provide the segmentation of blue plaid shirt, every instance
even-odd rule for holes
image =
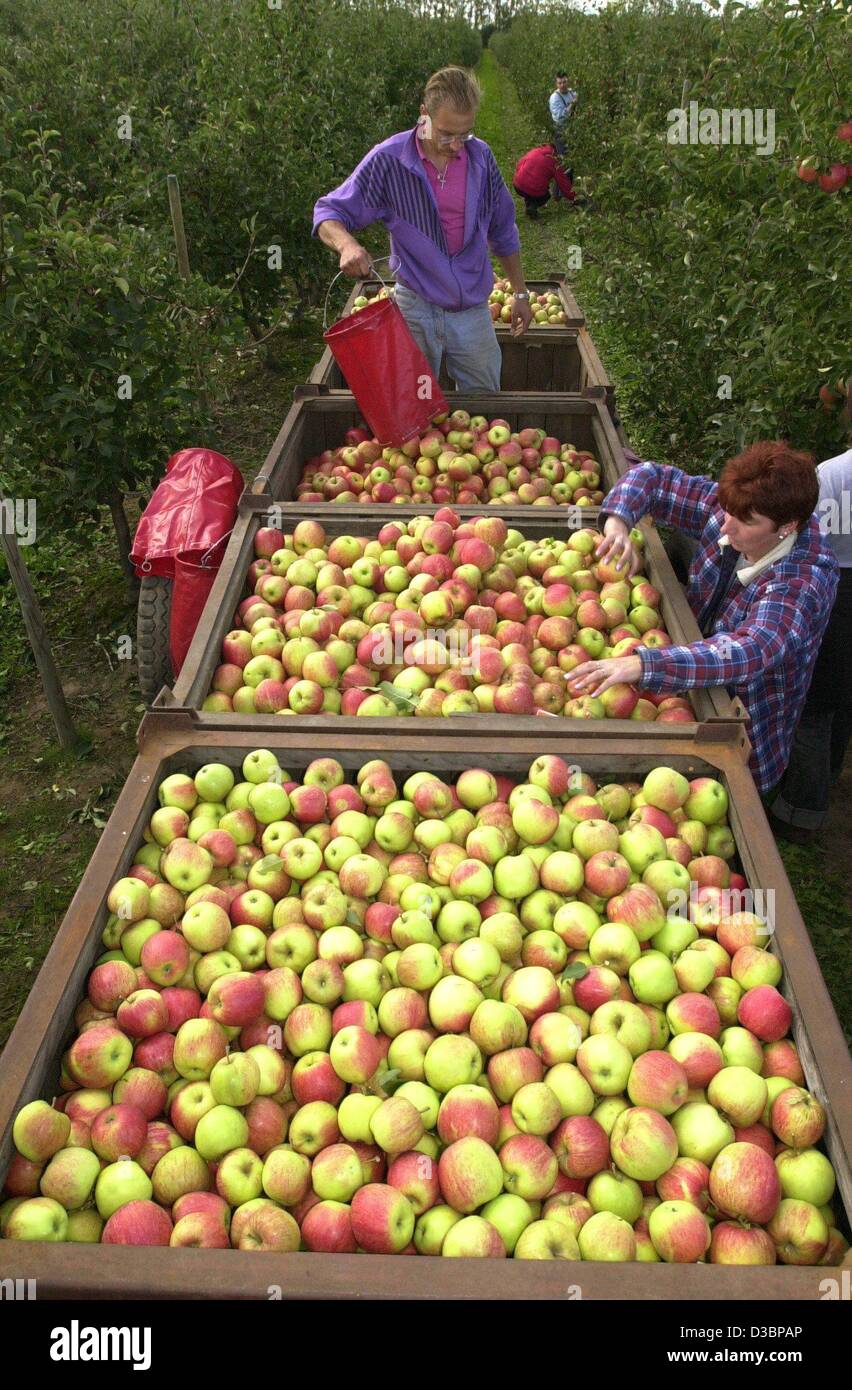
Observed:
[[[673,692],[692,687],[724,686],[741,699],[750,717],[751,769],[759,790],[765,793],[777,783],[784,772],[822,638],[832,610],[839,578],[837,561],[812,516],[799,535],[791,551],[745,585],[735,578],[720,606],[706,639],[684,646],[638,650],[642,665],[641,686],[653,692]],[[629,470],[604,499],[602,514],[616,515],[633,527],[646,512],[658,521],[677,528],[700,542],[690,568],[687,597],[700,625],[714,594],[724,555],[719,543],[724,517],[715,481],[651,462],[643,462]]]

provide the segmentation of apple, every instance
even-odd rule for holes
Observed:
[[[133,1053],[133,1046],[129,1038],[112,1024],[97,1023],[78,1036],[72,1044],[68,1054],[68,1069],[75,1082],[87,1088],[112,1087],[128,1069]]]
[[[691,1202],[703,1212],[710,1206],[709,1185],[710,1170],[707,1165],[696,1159],[688,1158],[677,1158],[669,1170],[657,1180],[656,1191],[661,1200],[682,1200]]]
[[[655,1249],[665,1262],[678,1263],[694,1263],[702,1259],[711,1243],[711,1230],[706,1218],[691,1202],[673,1200],[663,1202],[650,1213],[648,1224],[649,1233]]]
[[[712,1000],[702,993],[692,992],[678,995],[669,1002],[666,1008],[666,1016],[673,1035],[688,1032],[703,1032],[714,1038],[719,1036],[721,1029],[721,1022],[718,1012]]]
[[[100,1239],[102,1244],[145,1246],[169,1246],[173,1229],[172,1220],[166,1212],[154,1202],[145,1198],[129,1200],[110,1215],[103,1228]]]
[[[514,1005],[519,1011],[528,1025],[532,1024],[536,1018],[545,1013],[553,1012],[559,1005],[559,990],[551,972],[543,967],[531,966],[515,970],[507,979],[503,988],[503,1001]]]
[[[232,1244],[241,1250],[272,1251],[283,1253],[292,1253],[298,1250],[300,1245],[300,1229],[291,1214],[261,1199],[256,1199],[258,1203],[257,1207],[251,1207],[247,1202],[240,1210],[246,1214],[237,1227],[236,1220],[232,1225]]]
[[[95,1199],[99,1214],[106,1222],[115,1211],[127,1203],[136,1200],[149,1200],[153,1194],[152,1182],[138,1163],[131,1159],[122,1159],[117,1162],[108,1165],[101,1170],[95,1186]]]
[[[498,1232],[506,1252],[510,1257],[515,1250],[520,1236],[534,1221],[534,1210],[530,1203],[515,1194],[506,1192],[486,1204],[482,1209],[482,1217]]]
[[[616,1120],[610,1136],[610,1145],[612,1156],[618,1168],[628,1176],[641,1181],[655,1181],[671,1167],[678,1155],[678,1138],[669,1121],[657,1111],[643,1107],[635,1107],[621,1113]]]
[[[352,1231],[358,1246],[369,1253],[399,1254],[409,1243],[414,1233],[415,1221],[414,1209],[404,1194],[388,1184],[372,1183],[360,1188],[353,1197],[350,1210]]]
[[[529,1033],[530,1046],[546,1066],[553,1067],[559,1064],[573,1062],[582,1039],[582,1035],[575,1021],[561,1013],[547,1013],[535,1020]]]
[[[673,965],[669,958],[661,952],[652,949],[646,951],[629,967],[628,976],[631,989],[638,1002],[658,1006],[664,1005],[674,1000],[679,988]]]
[[[546,1137],[558,1126],[563,1117],[560,1100],[545,1082],[533,1082],[520,1087],[513,1097],[511,1103],[513,1120],[522,1134]]]
[[[54,1154],[46,1166],[39,1185],[42,1196],[53,1200],[69,1212],[83,1207],[90,1199],[101,1168],[98,1156],[90,1150],[82,1148],[65,1148]],[[26,1198],[15,1199],[23,1202]]]
[[[635,1058],[627,1083],[627,1092],[634,1105],[655,1110],[666,1116],[673,1114],[686,1100],[689,1082],[686,1070],[669,1052],[655,1050],[649,1050]]]
[[[302,1220],[301,1229],[302,1242],[308,1251],[331,1253],[353,1253],[358,1249],[352,1229],[349,1205],[333,1200],[322,1200],[310,1208]]]
[[[690,785],[684,776],[670,768],[661,767],[652,770],[646,777],[642,786],[642,793],[647,804],[666,812],[677,810],[684,806],[690,794]],[[641,590],[644,586],[636,586],[637,590]]]
[[[593,1116],[580,1114],[567,1117],[559,1126],[551,1138],[551,1146],[557,1157],[560,1171],[566,1178],[585,1179],[602,1170],[610,1161],[609,1134]]]
[[[386,1153],[397,1154],[413,1149],[423,1137],[424,1131],[422,1117],[412,1102],[402,1097],[394,1096],[382,1102],[371,1118],[370,1127],[373,1141]]]
[[[362,1165],[357,1153],[350,1145],[337,1143],[326,1147],[315,1156],[311,1168],[311,1182],[314,1191],[320,1199],[342,1203],[348,1203],[363,1183]]]
[[[178,1074],[189,1080],[207,1080],[216,1062],[225,1056],[228,1043],[227,1036],[222,1026],[212,1018],[193,1018],[181,1025],[174,1039],[174,1067]]]
[[[212,1211],[202,1210],[192,1210],[176,1219],[169,1240],[170,1246],[177,1248],[187,1247],[192,1248],[222,1249],[231,1247],[227,1228],[223,1224],[221,1217]]]
[[[468,1033],[480,1051],[489,1057],[524,1043],[527,1037],[527,1025],[521,1013],[514,1005],[498,1000],[485,999],[477,1007],[470,1021]],[[547,1019],[551,1015],[542,1015]]]
[[[816,1149],[782,1150],[774,1160],[784,1197],[805,1201],[819,1207],[829,1202],[833,1194],[835,1186],[835,1174],[832,1165],[825,1155]]]
[[[763,1050],[764,1056],[762,1071],[765,1078],[784,1077],[796,1084],[801,1085],[804,1081],[804,1075],[795,1046],[790,1039],[785,1039],[766,1045]]]
[[[762,1114],[767,1100],[767,1087],[765,1081],[747,1066],[728,1066],[719,1071],[711,1080],[707,1089],[707,1100],[735,1126],[747,1126],[756,1122]]]
[[[248,1137],[248,1125],[242,1113],[233,1106],[217,1104],[200,1118],[196,1127],[194,1138],[195,1147],[199,1154],[208,1161],[217,1161],[232,1149],[245,1147]]]
[[[503,1172],[500,1161],[492,1148],[477,1136],[467,1136],[449,1145],[439,1159],[438,1174],[442,1197],[454,1209],[465,1214],[471,1213],[500,1194],[503,1189]]]
[[[824,1108],[809,1092],[800,1087],[791,1085],[782,1090],[771,1104],[770,1121],[774,1133],[783,1144],[793,1149],[811,1148],[818,1143],[824,1132],[826,1124],[826,1116]]]
[[[532,1222],[522,1232],[515,1243],[514,1254],[515,1259],[556,1259],[579,1260],[581,1256],[576,1235],[559,1223],[544,1219]]]
[[[99,1112],[91,1125],[91,1146],[97,1156],[105,1161],[114,1162],[125,1154],[134,1159],[142,1148],[147,1136],[148,1120],[144,1112],[135,1105],[125,1102],[110,1106]]]
[[[8,1216],[3,1237],[8,1240],[51,1242],[63,1241],[67,1239],[69,1219],[68,1213],[60,1203],[49,1197],[44,1196],[21,1200]]]
[[[43,1164],[66,1146],[71,1130],[71,1119],[65,1114],[51,1106],[45,1100],[36,1100],[23,1107],[16,1116],[12,1132],[13,1143],[21,1156],[33,1163]]]
[[[767,1227],[767,1233],[774,1242],[778,1260],[783,1264],[802,1265],[814,1265],[820,1262],[829,1241],[829,1227],[817,1206],[807,1201],[785,1197],[779,1204],[775,1213]]]
[[[734,1131],[730,1124],[709,1104],[697,1101],[688,1101],[672,1117],[671,1124],[677,1137],[678,1150],[681,1156],[697,1159],[709,1166],[722,1149],[734,1142]]]
[[[712,1230],[709,1258],[711,1263],[727,1265],[774,1265],[776,1261],[776,1251],[774,1243],[768,1232],[756,1226],[750,1227],[737,1222],[717,1221]]]
[[[260,1085],[260,1069],[256,1061],[247,1053],[234,1052],[220,1059],[215,1063],[210,1073],[209,1083],[215,1104],[237,1107],[247,1106],[257,1096]]]
[[[616,1262],[633,1261],[636,1257],[636,1238],[630,1224],[609,1211],[595,1213],[581,1228],[577,1240],[579,1250],[582,1259],[598,1262]]]
[[[465,1218],[444,1203],[430,1208],[417,1220],[413,1237],[415,1246],[419,1254],[428,1255],[440,1255],[447,1232]]]
[[[454,1224],[446,1233],[441,1250],[442,1257],[487,1258],[505,1258],[507,1252],[498,1230],[484,1217],[469,1215]]]
[[[753,1144],[735,1142],[722,1149],[714,1160],[710,1172],[709,1192],[715,1206],[724,1214],[757,1225],[766,1225],[775,1213],[782,1196],[781,1185],[774,1161],[764,1150]]]
[[[206,1191],[212,1186],[210,1172],[206,1162],[196,1149],[187,1145],[183,1145],[166,1153],[161,1157],[152,1171],[151,1178],[154,1199],[162,1205],[171,1206],[181,1197],[189,1193]]]
[[[451,1144],[460,1139],[471,1136],[478,1137],[493,1147],[496,1143],[499,1129],[499,1117],[496,1102],[490,1094],[479,1085],[459,1085],[450,1089],[441,1100],[437,1116],[437,1128],[439,1137],[444,1144]]]
[[[783,1038],[789,1030],[792,1020],[792,1009],[785,999],[772,985],[760,985],[746,991],[739,1003],[737,1014],[740,1023],[763,1042],[775,1042]]]
[[[265,1156],[261,1177],[262,1187],[267,1196],[286,1206],[295,1206],[306,1196],[311,1186],[311,1160],[305,1155],[286,1148],[275,1148]]]

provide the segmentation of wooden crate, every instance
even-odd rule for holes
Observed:
[[[593,1299],[670,1300],[819,1299],[827,1278],[840,1279],[840,1272],[822,1267],[744,1267],[494,1261],[479,1263],[474,1280],[465,1261],[420,1257],[290,1254],[4,1242],[0,1244],[0,1278],[38,1279],[38,1298],[147,1299],[267,1299],[270,1285],[278,1285],[284,1298],[405,1298],[574,1299]],[[828,1111],[825,1144],[835,1169],[847,1223],[852,1212],[852,1069],[843,1036],[751,778],[730,746],[595,736],[574,728],[548,739],[547,749],[601,780],[640,778],[654,766],[669,765],[690,776],[713,775],[725,783],[730,799],[730,822],[748,884],[775,890],[775,930],[773,945],[785,968],[783,988],[794,1012],[793,1032],[809,1087]],[[158,783],[173,771],[194,771],[210,760],[238,766],[256,744],[255,733],[244,730],[227,735],[196,730],[188,719],[148,718],[143,746],[6,1047],[0,1079],[0,1172],[5,1173],[11,1154],[13,1118],[25,1103],[57,1093],[60,1055],[73,1030],[73,1014],[101,945],[108,889],[130,866],[157,798]],[[496,772],[522,777],[543,748],[539,732],[517,738],[509,749],[500,733],[472,730],[440,742],[407,733],[400,737],[364,728],[341,743],[333,733],[308,735],[300,728],[267,734],[263,741],[295,775],[317,756],[336,756],[350,774],[375,755],[386,759],[398,777],[423,768],[452,778],[467,766],[486,766]]]
[[[531,326],[520,339],[513,338],[508,326],[497,320],[495,327],[502,353],[501,390],[508,392],[543,391],[566,393],[582,392],[588,388],[601,387],[609,405],[614,399],[614,392],[581,313],[563,277],[554,277],[548,280],[528,282],[530,289],[539,293],[554,291],[560,294],[567,320],[566,324],[552,327]],[[331,350],[327,347],[309,377],[308,382],[334,389],[349,389]],[[358,283],[349,296],[341,316],[352,313],[355,298],[361,295],[372,296],[382,287],[378,280],[365,280]],[[446,391],[454,385],[443,363],[439,380]]]
[[[514,430],[536,426],[565,442],[592,453],[601,465],[601,488],[605,493],[628,470],[622,444],[607,408],[603,386],[596,386],[580,394],[553,394],[546,392],[531,392],[496,394],[459,393],[452,404],[471,413],[507,419]],[[249,492],[273,502],[290,503],[295,510],[306,505],[295,501],[295,492],[308,459],[342,444],[346,430],[364,423],[353,396],[316,385],[297,388],[295,400]],[[371,504],[367,510],[376,510],[383,515],[396,510],[396,504]],[[323,502],[310,505],[323,511],[337,504]],[[416,504],[419,512],[430,511],[430,504]],[[484,504],[483,510],[492,515],[496,506]]]
[[[209,712],[201,708],[220,660],[222,638],[231,630],[238,603],[247,594],[246,577],[254,556],[254,537],[263,525],[282,523],[276,511],[270,517],[256,497],[252,509],[243,507],[173,691],[162,692],[155,703],[158,708],[190,709],[201,727],[229,729],[242,726],[245,719],[259,733],[280,727],[281,716]],[[695,723],[672,725],[641,724],[641,731],[655,737],[655,732],[680,728],[685,739],[729,737],[746,757],[748,752],[743,709],[722,687],[688,692],[695,712]],[[652,522],[642,524],[646,539],[646,575],[661,592],[661,615],[675,644],[691,643],[700,639],[698,627]],[[393,518],[389,518],[384,507],[345,508],[337,505],[326,508],[306,507],[300,515],[319,518],[328,536],[350,534],[375,537],[389,519],[404,519],[424,513],[421,507],[392,507]],[[595,513],[530,507],[500,512],[509,525],[530,538],[554,535],[555,522],[567,531],[595,523]],[[519,727],[540,727],[544,717],[485,714],[417,720],[417,728],[428,734],[442,735],[456,718],[466,725],[500,728],[510,737]],[[333,727],[346,730],[363,725],[364,719],[329,714],[298,717],[307,728]],[[623,732],[637,729],[637,721],[585,720],[602,735],[614,727]],[[458,508],[458,515],[493,514],[493,509]],[[288,511],[282,525],[292,526],[299,518]],[[396,727],[398,720],[378,721],[385,727]],[[554,726],[558,720],[551,718],[545,722]]]

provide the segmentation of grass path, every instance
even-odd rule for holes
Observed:
[[[523,110],[513,81],[500,67],[490,49],[486,48],[476,70],[484,96],[476,121],[476,133],[491,146],[507,184],[511,189],[514,167],[522,154],[546,140],[548,132],[543,122],[539,129]],[[530,279],[543,278],[551,271],[565,269],[569,259],[569,247],[584,244],[588,239],[590,213],[573,209],[563,200],[551,201],[535,222],[525,218],[523,201],[515,196],[525,275]]]

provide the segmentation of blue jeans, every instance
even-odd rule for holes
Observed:
[[[487,302],[466,310],[446,311],[428,302],[403,285],[397,284],[394,294],[398,306],[414,339],[424,354],[437,381],[442,355],[446,356],[447,369],[458,390],[470,392],[496,392],[500,390],[502,355]]]

